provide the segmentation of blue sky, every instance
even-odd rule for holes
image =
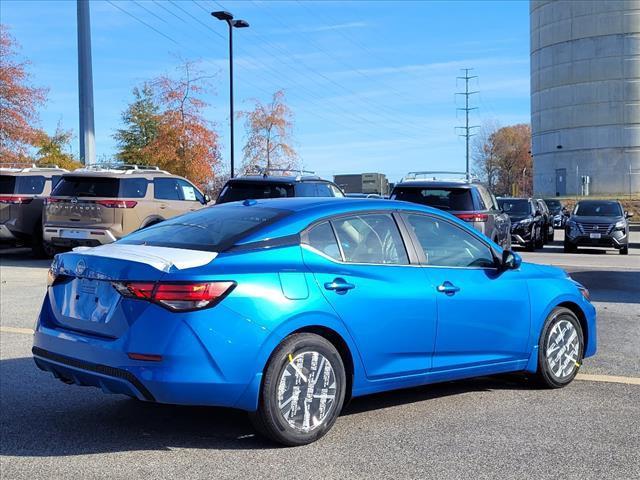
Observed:
[[[338,2],[177,0],[173,1],[91,1],[94,90],[97,156],[112,156],[116,147],[111,135],[120,125],[120,114],[130,100],[132,87],[158,75],[173,72],[179,58],[202,60],[201,67],[214,76],[214,91],[205,98],[211,104],[206,113],[221,135],[223,159],[228,162],[228,84],[226,26],[208,15],[210,11],[224,9],[249,22],[251,28],[234,31],[236,110],[250,110],[253,99],[268,100],[271,93],[283,88],[295,116],[294,142],[305,167],[328,177],[334,174],[379,171],[396,180],[409,170],[464,168],[464,141],[453,128],[465,122],[455,108],[463,103],[453,95],[464,87],[456,78],[466,66],[480,77],[471,87],[481,92],[471,100],[478,110],[472,113],[472,123],[497,122],[502,125],[529,121],[529,36],[528,1],[389,2],[375,1]],[[30,59],[34,83],[49,88],[48,103],[41,113],[41,126],[52,132],[59,120],[65,128],[77,129],[76,1],[2,1],[0,21],[8,25],[22,47],[22,55]],[[236,125],[236,156],[240,158],[243,141],[243,125]]]

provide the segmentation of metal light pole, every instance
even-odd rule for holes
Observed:
[[[90,165],[95,163],[94,109],[93,96],[92,69],[90,23],[90,9],[88,0],[77,0],[77,26],[78,48],[78,70],[80,137],[80,159],[83,164]]]
[[[230,77],[229,82],[230,102],[230,177],[234,178],[234,106],[233,83],[233,28],[244,28],[249,27],[248,21],[240,20],[235,20],[231,13],[224,11],[217,11],[210,14],[218,19],[227,23],[229,28],[229,73]]]

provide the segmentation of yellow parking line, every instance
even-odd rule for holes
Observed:
[[[13,333],[29,335],[33,335],[35,330],[28,328],[11,327],[7,326],[1,326],[0,328],[0,332]]]
[[[607,375],[581,374],[576,375],[576,380],[592,381],[599,382],[616,383],[636,385],[640,385],[640,378],[636,377],[615,376]]]

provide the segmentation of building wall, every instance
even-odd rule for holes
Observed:
[[[581,177],[587,174],[590,178],[590,193],[596,194],[640,192],[640,0],[535,0],[530,2],[532,147],[534,166],[534,191],[541,195],[569,194],[580,193]],[[566,190],[559,192],[564,181]]]
[[[389,193],[389,184],[385,174],[378,173],[365,173],[361,174],[354,174],[334,175],[334,182],[339,186],[347,193],[374,193],[382,195],[385,195]]]

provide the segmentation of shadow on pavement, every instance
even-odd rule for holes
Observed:
[[[614,271],[598,270],[591,271],[589,270],[583,271],[571,269],[570,276],[577,281],[585,286],[590,290],[591,301],[602,302],[640,303],[640,270],[636,271],[624,271],[618,270]]]
[[[0,446],[0,456],[62,456],[144,450],[166,450],[174,448],[218,449],[222,450],[279,448],[279,446],[260,437],[253,428],[245,412],[228,409],[208,407],[190,407],[147,403],[121,396],[105,394],[92,387],[67,386],[36,368],[31,358],[2,359],[0,366],[2,377],[0,431],[3,440]],[[353,400],[343,412],[344,416],[468,392],[528,388],[524,382],[518,383],[505,376],[447,383],[374,395]]]
[[[38,268],[49,267],[51,263],[51,259],[37,259],[32,256],[30,249],[24,248],[0,248],[0,267],[15,267]]]

